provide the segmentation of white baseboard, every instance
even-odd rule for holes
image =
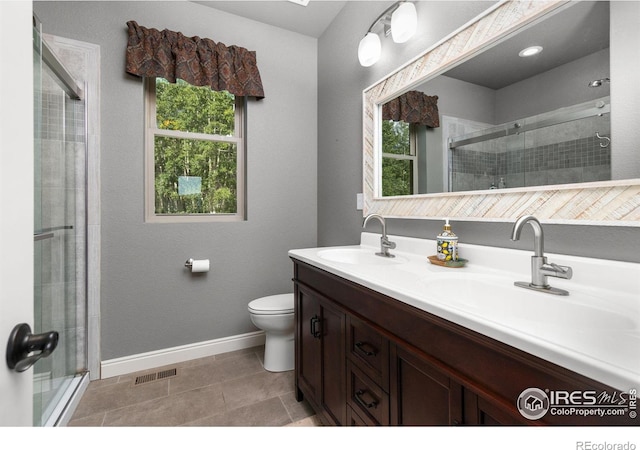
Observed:
[[[170,348],[102,361],[101,366],[101,379],[113,377],[195,359],[263,345],[265,341],[263,330],[244,334]]]

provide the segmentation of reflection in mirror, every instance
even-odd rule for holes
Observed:
[[[382,171],[382,188],[383,196],[409,195],[427,192],[426,182],[428,178],[424,174],[427,159],[425,137],[426,130],[439,127],[439,114],[437,105],[438,97],[427,95],[419,91],[409,91],[385,103],[382,108],[382,153],[381,157]],[[434,165],[433,155],[429,160]]]
[[[431,115],[436,119],[426,123],[384,113],[388,106],[409,93],[383,104],[382,111],[380,172],[382,196],[391,196],[565,184],[620,179],[612,171],[611,161],[615,143],[610,124],[609,3],[583,1],[553,15],[415,88],[416,93],[436,100],[429,106]],[[528,57],[519,56],[522,50],[533,46],[541,47],[541,51]]]

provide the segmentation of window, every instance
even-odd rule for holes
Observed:
[[[173,84],[163,78],[145,78],[146,88],[146,190],[146,222],[240,221],[245,219],[245,208],[244,175],[245,171],[244,126],[243,114],[244,98],[235,96],[225,91],[214,91],[208,87],[197,87],[180,80]]]
[[[416,125],[400,121],[386,120],[382,122],[383,143],[382,156],[382,196],[412,195],[417,192],[417,167],[418,159],[416,153]]]

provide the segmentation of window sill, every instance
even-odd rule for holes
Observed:
[[[145,217],[145,223],[201,223],[224,222],[242,222],[246,219],[240,214],[209,214],[177,215],[159,215],[153,214]]]

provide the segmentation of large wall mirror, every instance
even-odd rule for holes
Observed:
[[[628,11],[616,10],[628,2],[587,1],[575,2],[558,1],[540,2],[509,1],[501,3],[414,60],[364,91],[364,176],[365,214],[374,212],[393,217],[445,217],[474,220],[509,220],[529,212],[548,222],[588,223],[614,225],[640,225],[640,159],[637,155],[640,139],[640,127],[628,118],[628,112],[640,110],[640,97],[621,89],[638,69],[637,50],[626,34],[638,33],[635,20],[621,20]],[[612,19],[618,29],[611,33]]]

